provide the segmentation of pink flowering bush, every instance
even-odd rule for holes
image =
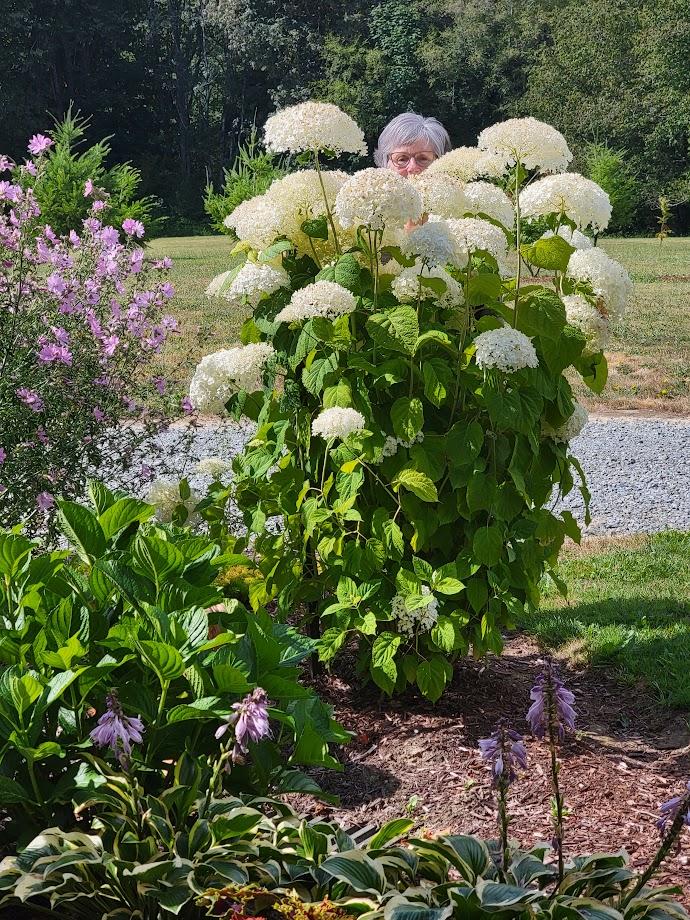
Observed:
[[[109,201],[88,181],[83,192],[90,201],[90,212],[79,230],[60,237],[43,220],[33,189],[17,180],[26,172],[40,177],[45,153],[53,142],[37,135],[28,144],[36,159],[18,167],[6,157],[0,157],[0,456],[0,526],[14,524],[20,516],[29,516],[29,529],[41,529],[59,494],[68,497],[82,494],[87,474],[107,464],[108,475],[116,475],[130,464],[135,447],[161,425],[162,415],[157,409],[166,383],[155,371],[155,359],[177,323],[164,310],[174,291],[166,276],[170,259],[148,262],[138,241],[145,231],[141,220],[125,219],[122,234],[108,223]]]

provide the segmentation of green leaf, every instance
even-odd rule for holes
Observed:
[[[292,250],[294,247],[293,243],[289,240],[285,239],[286,240],[279,240],[260,252],[258,257],[260,262],[271,262],[282,253]]]
[[[523,257],[527,262],[534,266],[555,271],[565,272],[567,268],[570,257],[576,249],[558,234],[544,239],[538,239],[535,243],[521,246],[520,250]]]
[[[217,691],[223,693],[238,695],[246,693],[252,689],[252,685],[249,682],[246,675],[238,667],[223,663],[214,665],[212,669]]]
[[[394,660],[396,651],[402,640],[402,636],[383,631],[375,640],[372,647],[371,669],[372,677],[379,687],[389,694],[393,691],[397,677],[397,667]]]
[[[601,353],[583,355],[578,359],[575,365],[589,389],[598,395],[602,392],[606,384],[608,376],[608,369],[606,357]]]
[[[443,652],[450,653],[455,649],[456,641],[456,633],[454,621],[445,616],[440,616],[431,631],[431,639]]]
[[[441,358],[437,357],[433,357],[424,361],[422,365],[422,370],[424,382],[424,394],[429,401],[439,408],[448,394],[452,378],[452,373],[446,362]]]
[[[438,497],[436,487],[431,479],[425,474],[417,470],[408,468],[403,468],[392,483],[393,488],[397,492],[402,487],[411,492],[424,502],[438,502]]]
[[[501,532],[499,528],[493,525],[486,527],[480,527],[475,533],[473,540],[473,554],[477,561],[487,566],[493,566],[500,560],[503,548],[503,540]]]
[[[487,881],[483,879],[478,879],[476,888],[482,907],[494,909],[513,907],[517,905],[527,905],[532,901],[543,897],[543,893],[537,889],[528,889],[516,886]]]
[[[341,378],[338,383],[325,389],[323,393],[323,408],[342,407],[346,408],[352,406],[352,392],[350,382],[345,378]]]
[[[98,519],[106,540],[110,539],[134,522],[142,522],[150,518],[155,512],[155,508],[142,501],[127,497],[119,499],[102,513]]]
[[[368,320],[366,324],[367,331],[376,344],[383,348],[405,353],[410,355],[414,353],[415,348],[419,334],[419,325],[416,311],[411,307],[406,305],[397,307],[385,313],[374,313]]]
[[[85,562],[90,563],[94,558],[99,558],[105,553],[106,545],[105,537],[98,519],[88,508],[71,501],[59,500],[58,504],[59,512],[60,528]]]
[[[141,641],[139,645],[147,661],[156,672],[162,681],[170,681],[182,676],[185,670],[185,663],[179,651],[166,643],[150,641]]]
[[[312,361],[311,365],[303,370],[302,377],[302,382],[305,388],[314,396],[318,396],[323,389],[326,378],[337,370],[338,366],[338,357],[336,352],[332,352],[327,358],[318,358]]]
[[[0,800],[4,804],[22,804],[28,801],[33,801],[33,795],[19,783],[8,777],[0,775]]]
[[[419,665],[417,669],[416,676],[417,685],[421,693],[433,702],[436,702],[442,694],[446,684],[447,678],[446,669],[441,659],[437,658],[430,658]]]
[[[320,870],[331,876],[344,882],[356,892],[367,892],[373,894],[380,894],[386,889],[386,879],[382,869],[364,851],[355,849],[328,858],[320,865]]]
[[[306,220],[301,224],[301,229],[308,237],[323,240],[328,240],[328,222],[326,216],[322,217]]]
[[[558,339],[566,323],[565,305],[555,292],[545,289],[524,298],[519,307],[517,328],[529,336],[539,336],[553,340]]]
[[[484,441],[484,431],[480,423],[476,420],[469,423],[459,422],[453,425],[447,436],[447,449],[449,460],[454,464],[471,464],[481,451]]]
[[[181,574],[185,567],[185,558],[173,543],[151,535],[146,535],[139,532],[133,544],[133,557],[143,570],[159,587],[166,578],[173,574]]]
[[[501,279],[497,274],[489,273],[483,273],[471,277],[468,284],[468,294],[467,303],[472,306],[482,305],[496,300],[500,297],[502,288]]]
[[[15,575],[25,563],[29,555],[34,547],[32,543],[24,537],[18,534],[6,533],[0,533],[0,572],[11,577]]]
[[[405,441],[413,441],[422,428],[424,423],[424,415],[422,403],[418,398],[401,397],[396,399],[391,408],[391,418],[395,435]]]

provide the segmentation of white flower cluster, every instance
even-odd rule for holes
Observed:
[[[501,274],[509,274],[507,239],[504,232],[497,226],[485,220],[477,218],[465,218],[461,219],[449,219],[447,223],[454,237],[459,250],[472,253],[478,250],[488,251],[497,261]]]
[[[490,369],[495,368],[507,373],[511,373],[526,367],[536,368],[539,363],[537,354],[530,338],[523,333],[511,327],[506,326],[501,328],[487,331],[480,334],[474,341],[476,362],[482,369]]]
[[[603,309],[607,314],[615,319],[621,319],[632,292],[632,281],[623,266],[611,258],[599,247],[586,250],[578,250],[571,254],[567,269],[567,276],[576,281],[584,281],[590,284],[597,298],[601,300]]]
[[[270,246],[281,233],[283,225],[288,215],[278,200],[265,194],[256,196],[241,203],[224,219],[224,225],[234,231],[239,239],[248,243],[255,249],[260,251]]]
[[[589,416],[587,411],[580,403],[576,402],[573,413],[559,429],[553,429],[547,425],[543,425],[543,433],[556,441],[563,442],[568,442],[578,436],[582,431],[588,422]]]
[[[246,303],[255,308],[264,295],[270,295],[282,287],[289,287],[289,278],[286,272],[281,268],[276,268],[268,264],[246,261],[235,276],[229,288],[221,295],[235,305]]]
[[[460,180],[462,182],[469,182],[483,177],[496,178],[500,177],[504,171],[500,161],[487,152],[476,147],[460,146],[441,156],[428,167],[424,174],[446,174]]]
[[[431,267],[418,263],[414,266],[406,267],[392,280],[391,289],[396,298],[401,302],[416,303],[420,295],[420,277],[441,279],[446,285],[445,293],[439,295],[428,287],[421,285],[421,298],[432,297],[437,301],[441,307],[453,307],[461,305],[464,301],[464,294],[461,286],[444,268],[435,266]]]
[[[329,250],[333,243],[315,239],[311,242],[301,228],[303,221],[323,217],[326,213],[326,199],[331,212],[334,206],[336,196],[339,190],[348,178],[348,174],[340,170],[323,170],[319,173],[313,169],[297,171],[273,182],[266,194],[269,199],[275,202],[278,212],[283,215],[278,234],[289,238],[301,252],[310,252],[312,244],[323,252]],[[335,226],[339,236],[342,236],[342,228]]]
[[[188,517],[185,523],[194,523],[200,518],[194,509],[202,498],[191,489],[189,498],[183,501],[180,492],[179,482],[174,483],[164,479],[157,479],[151,484],[144,500],[156,508],[156,518],[163,523],[171,523],[175,507],[181,504],[185,506],[188,512]]]
[[[452,232],[446,220],[441,219],[434,221],[430,221],[411,230],[401,241],[402,251],[409,256],[415,256],[433,266],[442,266],[449,263],[458,268],[464,268],[468,259],[467,251],[458,248],[455,236]]]
[[[333,407],[321,411],[312,424],[312,435],[320,436],[325,440],[344,439],[356,431],[364,429],[365,425],[365,417],[355,409],[340,407]]]
[[[326,280],[319,280],[295,291],[292,296],[290,301],[275,317],[275,322],[300,322],[313,317],[320,316],[332,319],[353,312],[356,307],[356,299],[350,291],[337,283]]]
[[[430,168],[419,174],[411,176],[410,180],[421,196],[425,213],[432,213],[443,218],[465,216],[465,198],[463,192],[463,183],[455,177],[443,172],[431,172]]]
[[[391,611],[397,623],[398,630],[412,637],[415,633],[428,632],[433,628],[438,618],[438,602],[435,597],[425,606],[414,609],[409,609],[406,598],[401,595],[394,595],[391,604]],[[430,588],[424,584],[421,589],[422,595],[427,596],[431,594]]]
[[[543,177],[525,188],[519,195],[521,212],[525,218],[536,218],[553,214],[564,214],[578,225],[580,229],[591,227],[594,232],[600,232],[608,226],[612,211],[608,194],[596,183],[576,173],[563,173],[558,175]]]
[[[484,129],[480,134],[478,140],[478,147],[496,157],[505,169],[513,167],[519,160],[528,171],[537,170],[542,173],[564,172],[573,156],[563,135],[551,126],[531,117],[509,119]]]
[[[580,329],[587,339],[586,350],[592,352],[601,352],[607,343],[610,336],[610,322],[584,297],[577,294],[564,295],[562,299],[566,309],[566,316],[568,323]]]
[[[264,133],[266,146],[270,151],[297,153],[308,151],[330,151],[337,154],[348,153],[363,155],[368,153],[363,133],[354,120],[334,104],[310,101],[294,105],[281,110],[267,120]]]
[[[201,459],[198,463],[196,468],[197,472],[210,476],[214,479],[218,479],[232,468],[231,464],[219,457],[207,457]]]
[[[206,355],[197,366],[190,384],[189,395],[192,404],[197,411],[219,415],[223,413],[225,404],[231,396],[240,391],[245,391],[251,393],[261,389],[263,372],[266,364],[275,354],[274,347],[267,343],[255,343],[244,346],[237,346]]]
[[[556,235],[558,235],[576,249],[591,249],[594,245],[592,239],[578,230],[572,230],[567,224],[559,227],[557,234],[550,230],[546,231],[540,239],[548,239]]]
[[[464,214],[476,215],[481,213],[498,221],[508,229],[512,229],[515,221],[515,215],[512,201],[499,187],[489,182],[478,181],[467,183],[464,187],[463,192],[465,200],[464,209]]]
[[[343,184],[336,197],[334,210],[342,226],[346,228],[363,225],[374,230],[381,230],[386,227],[391,228],[401,228],[409,221],[418,221],[423,213],[422,197],[411,182],[391,170],[372,168],[367,168],[356,173]]]

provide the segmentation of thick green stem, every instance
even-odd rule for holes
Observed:
[[[45,800],[40,790],[35,773],[33,760],[27,759],[27,767],[32,787],[38,804],[43,808],[45,804]]]
[[[321,172],[319,161],[318,152],[315,150],[314,155],[315,169],[316,169],[324,200],[327,218],[329,224],[333,235],[335,251],[337,256],[342,254],[333,217],[327,195]]]
[[[515,189],[514,193],[515,199],[516,225],[516,235],[517,267],[515,293],[514,320],[513,326],[517,328],[519,305],[519,299],[521,280],[522,259],[520,251],[521,241],[521,218],[519,198],[519,186],[520,164],[518,160],[515,167]]]

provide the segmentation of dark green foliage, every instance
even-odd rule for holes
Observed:
[[[642,204],[642,191],[639,183],[631,171],[627,154],[623,151],[614,150],[604,145],[590,145],[585,152],[586,174],[606,191],[610,198],[612,207],[612,216],[608,229],[612,232],[618,232],[630,229],[634,224],[636,215]]]

